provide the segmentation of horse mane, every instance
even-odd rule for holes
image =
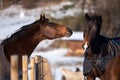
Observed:
[[[32,26],[33,28],[33,25],[39,24],[39,20],[36,21],[31,24],[26,25],[17,30],[16,31],[16,32],[11,35],[11,36],[7,38],[2,41],[2,44],[4,44],[9,41],[15,40],[19,38],[24,35],[24,33],[30,29]]]

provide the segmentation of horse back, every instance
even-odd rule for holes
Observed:
[[[119,51],[120,53],[120,37],[115,37],[113,38],[109,38],[109,43],[108,44],[110,45],[111,51],[108,53],[112,53],[116,55],[113,56],[120,55]],[[109,50],[109,49],[108,48],[108,50]]]
[[[116,38],[110,38],[110,40],[113,40],[111,41],[118,45],[120,46],[120,37],[114,37]]]

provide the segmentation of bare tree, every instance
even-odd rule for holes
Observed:
[[[103,22],[104,20],[103,29],[102,30],[103,34],[108,35],[112,37],[113,36],[120,36],[120,28],[119,30],[120,26],[120,9],[119,11],[120,6],[119,3],[120,5],[120,0],[97,0],[97,4],[96,2],[97,6],[96,4],[97,10],[96,8],[97,11],[95,12],[102,14],[103,16]]]

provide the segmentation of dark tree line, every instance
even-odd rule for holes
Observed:
[[[104,1],[106,6],[105,5],[103,9],[102,6],[100,9],[98,6],[98,13],[101,13],[103,15],[104,19],[104,23],[103,30],[104,28],[103,33],[105,34],[106,32],[107,35],[114,36],[120,36],[120,0],[102,0],[100,1]]]
[[[96,14],[101,14],[103,18],[103,24],[101,32],[103,34],[111,37],[116,36],[120,36],[120,0],[83,0],[84,2],[83,8],[86,8],[86,4],[89,10],[89,13],[92,13],[94,12],[91,11],[91,9],[96,11],[94,13]]]
[[[88,13],[91,14],[101,14],[103,18],[103,24],[101,32],[104,35],[112,37],[115,36],[120,36],[120,0],[3,0],[4,4],[4,7],[6,4],[6,6],[10,4],[21,4],[25,6],[23,7],[33,8],[37,6],[38,2],[40,3],[39,5],[45,4],[49,2],[54,2],[69,1],[73,1],[77,3],[74,5],[80,5],[80,7],[82,10],[84,12],[85,9],[88,9]],[[70,22],[69,23],[69,25],[74,26],[73,29],[76,30],[83,30],[83,27],[82,27],[84,23],[84,13],[81,13],[79,14],[81,15],[75,15],[78,17],[72,17],[72,20],[71,17],[65,18],[63,19],[65,20],[61,20],[62,21],[66,23]],[[77,4],[80,2],[82,4]],[[59,21],[60,22],[60,19]]]

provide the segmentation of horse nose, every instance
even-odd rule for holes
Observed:
[[[68,30],[70,37],[73,33],[73,32],[70,28],[67,28],[67,32]]]

